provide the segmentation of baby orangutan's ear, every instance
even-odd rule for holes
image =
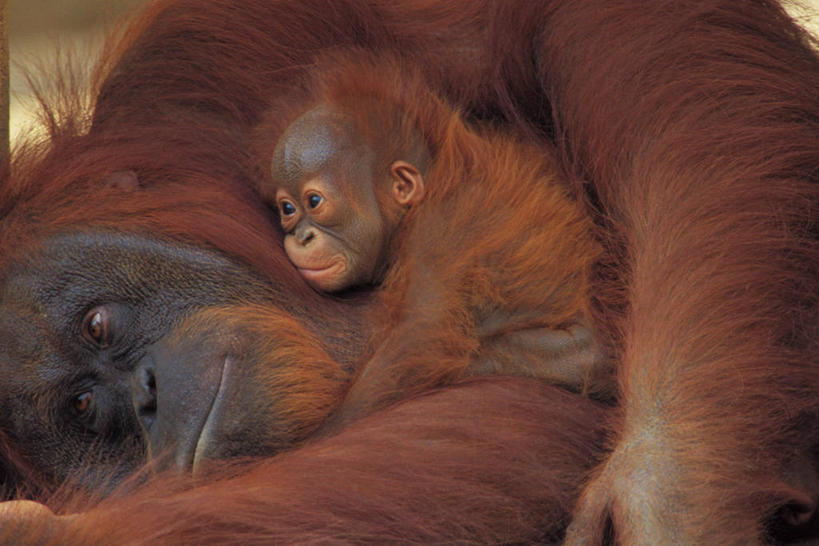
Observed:
[[[413,165],[404,161],[399,160],[392,163],[390,167],[390,173],[393,179],[392,192],[397,203],[403,206],[411,206],[419,202],[423,197],[425,190],[423,177],[417,168]]]

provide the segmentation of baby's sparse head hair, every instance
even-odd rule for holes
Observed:
[[[352,49],[323,54],[287,96],[277,97],[271,104],[269,113],[257,130],[255,140],[262,156],[268,158],[264,170],[270,172],[272,159],[274,170],[285,168],[281,163],[282,153],[295,141],[300,141],[310,136],[313,149],[310,153],[320,153],[332,139],[337,149],[349,149],[351,153],[364,153],[364,147],[375,153],[373,169],[386,172],[394,161],[404,160],[425,173],[433,157],[446,139],[452,122],[461,123],[457,111],[435,94],[416,63],[394,56],[376,56],[364,50]]]

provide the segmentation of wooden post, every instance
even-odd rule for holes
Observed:
[[[10,133],[10,106],[9,83],[9,59],[8,36],[8,17],[7,0],[0,0],[0,165],[9,159],[10,147],[9,137]]]

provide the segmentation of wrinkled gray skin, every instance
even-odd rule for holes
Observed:
[[[255,275],[215,253],[123,234],[101,233],[64,235],[47,241],[37,253],[14,264],[0,280],[0,428],[36,468],[50,469],[49,480],[59,483],[68,480],[88,489],[113,485],[145,460],[146,442],[141,433],[144,427],[148,441],[159,443],[167,432],[155,430],[156,386],[151,346],[165,335],[179,319],[197,308],[228,302],[275,300],[270,288]],[[206,420],[215,394],[206,372],[181,366],[175,375],[165,366],[162,386],[175,392],[200,394],[181,401],[189,406],[167,408],[172,413],[188,409],[187,421]],[[83,322],[91,310],[102,308],[107,317],[109,345],[102,348],[82,334]],[[189,422],[187,435],[177,441],[195,444],[202,422]],[[0,461],[0,488],[13,488],[12,473],[5,471]],[[80,414],[77,398],[90,396],[91,404]],[[171,446],[184,459],[192,448]],[[252,440],[264,448],[263,438],[232,438],[238,442]],[[140,387],[148,388],[132,405],[131,392],[140,392]],[[230,441],[225,441],[220,456],[230,455]],[[169,446],[154,445],[151,451],[160,451]],[[256,414],[254,420],[270,417]]]

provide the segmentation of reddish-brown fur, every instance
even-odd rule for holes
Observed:
[[[573,338],[568,328],[589,325],[590,270],[601,255],[590,218],[570,196],[568,186],[546,142],[532,144],[491,126],[468,127],[459,113],[434,94],[415,66],[399,59],[374,58],[359,50],[322,58],[316,75],[305,83],[304,97],[298,99],[296,93],[279,100],[270,119],[258,129],[262,164],[269,164],[269,145],[276,142],[294,118],[319,105],[347,118],[376,154],[373,181],[351,181],[347,184],[380,184],[394,160],[403,158],[413,146],[422,145],[433,157],[425,177],[423,200],[411,206],[390,235],[392,242],[387,274],[379,292],[380,305],[373,312],[371,321],[378,325],[372,337],[372,352],[358,370],[362,379],[354,382],[335,421],[346,421],[403,397],[474,374],[510,374],[544,378],[587,394],[612,395],[612,382],[601,356],[586,335]],[[275,204],[276,187],[271,182],[262,182],[261,193]],[[361,206],[350,199],[331,206],[349,208]],[[340,185],[336,190],[347,196],[352,190]],[[294,116],[280,114],[288,105]],[[525,343],[526,335],[541,342]],[[382,229],[394,229],[386,221]]]
[[[622,329],[621,390],[623,415],[614,452],[584,494],[568,542],[598,541],[607,514],[623,543],[752,543],[765,535],[760,523],[783,501],[800,501],[814,509],[818,501],[816,445],[819,438],[814,424],[819,408],[819,354],[816,335],[819,256],[816,237],[819,149],[819,72],[815,53],[806,48],[801,36],[770,8],[714,2],[691,8],[669,4],[636,12],[628,2],[609,3],[604,10],[592,2],[579,2],[562,9],[544,33],[544,76],[555,110],[557,134],[572,143],[566,157],[590,177],[616,231],[624,237],[629,307]],[[569,44],[585,35],[589,28],[607,40],[587,43],[581,64]],[[624,19],[653,31],[636,35],[617,23]],[[571,20],[577,25],[563,35],[549,31]]]
[[[816,240],[819,150],[819,64],[805,37],[774,2],[729,0],[671,3],[630,0],[557,2],[363,2],[244,2],[161,1],[137,23],[115,55],[123,54],[121,67],[108,73],[90,135],[75,141],[58,134],[48,155],[18,155],[16,176],[0,188],[2,260],[33,245],[47,232],[93,225],[124,225],[214,245],[266,272],[289,299],[330,325],[343,303],[320,303],[273,249],[279,238],[246,190],[249,174],[242,144],[265,107],[265,95],[286,91],[291,76],[309,66],[315,48],[355,45],[416,56],[440,91],[472,116],[502,120],[522,135],[553,135],[565,166],[589,181],[588,194],[611,238],[612,263],[601,264],[597,293],[600,316],[620,364],[621,412],[611,424],[613,452],[587,484],[569,532],[569,543],[601,543],[608,525],[621,543],[756,543],[767,539],[765,524],[785,503],[815,504],[819,367],[816,354],[819,257]],[[247,474],[165,497],[160,484],[135,497],[115,500],[76,523],[81,537],[198,542],[212,537],[291,542],[325,539],[504,542],[538,540],[561,511],[538,517],[549,501],[570,510],[572,493],[599,438],[571,427],[593,425],[600,412],[580,399],[520,380],[488,379],[437,393],[376,414],[336,436],[255,467]],[[131,198],[95,187],[95,180],[119,169],[138,169],[146,191]],[[472,420],[464,399],[487,395]],[[549,459],[550,442],[572,457]],[[580,420],[574,424],[549,420],[552,414]],[[37,522],[22,532],[40,533]]]

